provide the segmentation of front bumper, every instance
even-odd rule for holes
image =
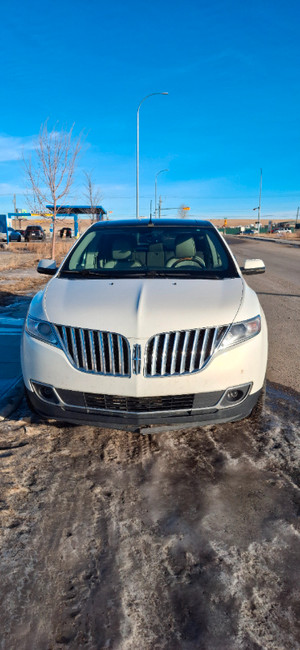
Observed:
[[[162,426],[202,426],[210,424],[230,422],[242,419],[249,415],[257,402],[261,391],[249,395],[250,385],[241,401],[237,405],[223,406],[226,391],[217,391],[201,394],[177,396],[175,400],[173,396],[152,398],[135,399],[115,396],[94,395],[82,392],[58,389],[53,391],[56,404],[40,397],[37,391],[26,391],[29,402],[34,411],[43,417],[56,419],[74,424],[84,424],[123,430],[139,431],[141,427],[157,425]],[[108,408],[103,408],[103,399],[108,397]]]

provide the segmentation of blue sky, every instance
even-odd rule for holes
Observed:
[[[90,171],[101,192],[103,205],[114,217],[135,216],[136,109],[142,98],[152,92],[168,91],[169,95],[149,98],[142,106],[140,112],[140,215],[149,215],[150,200],[154,200],[154,179],[157,172],[167,167],[170,171],[158,177],[158,193],[162,195],[162,206],[176,209],[183,204],[190,206],[190,215],[199,217],[246,216],[254,220],[253,208],[258,205],[260,167],[263,171],[262,215],[294,216],[300,201],[299,174],[299,105],[300,95],[299,72],[299,29],[300,7],[298,0],[202,1],[137,1],[67,0],[35,1],[4,0],[1,4],[0,41],[2,67],[0,114],[0,212],[13,211],[13,193],[17,194],[17,207],[26,209],[24,173],[21,162],[22,149],[29,156],[42,123],[49,117],[49,125],[75,126],[76,134],[85,131],[85,142],[79,160],[74,187],[68,202],[84,203],[84,171]]]

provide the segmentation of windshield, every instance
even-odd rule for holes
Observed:
[[[156,226],[132,226],[124,228],[119,226],[97,227],[91,229],[83,236],[67,258],[61,270],[60,275],[88,277],[139,277],[143,276],[156,277],[198,277],[219,279],[239,276],[232,259],[217,232],[212,228],[189,226],[184,227]]]

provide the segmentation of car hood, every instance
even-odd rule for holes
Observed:
[[[182,330],[230,324],[234,320],[242,300],[244,285],[242,278],[218,280],[138,279],[68,279],[55,277],[48,284],[43,294],[43,309],[48,320],[53,323],[76,327],[121,333],[128,338],[148,338],[156,333],[168,331]]]

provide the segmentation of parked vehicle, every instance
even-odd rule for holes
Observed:
[[[279,235],[285,234],[288,233],[292,233],[292,231],[290,229],[286,228],[280,228],[273,230],[273,233]]]
[[[72,236],[72,229],[69,227],[64,227],[59,230],[60,235],[60,238],[63,238],[65,236],[67,238],[71,238]]]
[[[38,240],[42,241],[45,240],[45,233],[42,227],[38,225],[30,225],[26,227],[25,234],[24,233],[25,240],[26,242]]]
[[[38,272],[55,276],[32,300],[27,317],[22,342],[22,368],[27,395],[31,407],[43,416],[75,423],[87,423],[136,430],[149,425],[198,425],[236,420],[249,416],[257,403],[264,386],[267,358],[267,329],[265,317],[256,294],[246,283],[242,274],[265,272],[263,260],[246,260],[241,270],[226,242],[210,222],[162,219],[148,222],[131,221],[99,222],[91,226],[82,236],[68,254],[58,270],[54,260],[40,260]]]
[[[14,241],[22,242],[22,236],[20,232],[10,227],[7,228],[9,242]],[[7,241],[7,237],[6,232],[1,232],[0,235],[0,241],[5,242]]]

